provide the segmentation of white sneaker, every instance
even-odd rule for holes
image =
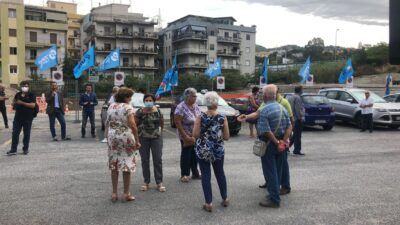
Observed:
[[[106,138],[105,138],[100,142],[103,143],[107,143],[108,142]]]

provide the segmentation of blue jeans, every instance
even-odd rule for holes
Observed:
[[[197,177],[199,177],[200,176],[197,168],[197,158],[195,153],[194,146],[191,146],[183,147],[183,141],[181,141],[181,155],[180,160],[181,174],[182,178],[184,176],[189,176],[190,174],[190,169],[192,172],[192,176]]]
[[[290,190],[291,190],[290,181],[290,176],[288,160],[288,149],[286,149],[285,152],[282,153],[282,171],[280,181],[280,185],[284,188]]]
[[[57,119],[60,124],[61,128],[61,137],[62,139],[66,138],[66,126],[64,116],[61,110],[57,108],[56,108],[54,112],[54,113],[48,115],[50,123],[50,129],[52,137],[54,138],[56,137],[55,124],[55,119]]]
[[[261,157],[262,167],[264,176],[267,181],[267,192],[268,190],[270,200],[279,205],[280,203],[280,198],[279,194],[280,186],[280,180],[282,171],[283,155],[283,154],[278,152],[276,144],[270,143],[267,148],[265,155]]]
[[[85,136],[86,132],[86,127],[88,117],[90,119],[91,129],[91,134],[94,135],[95,135],[95,112],[93,111],[87,111],[83,110],[82,115],[82,126],[81,130],[82,136]]]
[[[222,160],[215,160],[215,161],[211,163],[202,159],[198,159],[199,164],[202,175],[202,186],[206,203],[211,205],[212,201],[212,197],[211,176],[211,170],[210,165],[212,165],[214,172],[220,191],[221,196],[223,200],[227,200],[227,185],[223,167],[224,162],[224,158],[220,159]]]
[[[28,153],[29,149],[30,136],[32,124],[32,120],[28,120],[14,119],[13,124],[12,139],[11,152],[17,152],[17,147],[19,143],[19,136],[22,129],[24,134],[23,137],[23,151]]]

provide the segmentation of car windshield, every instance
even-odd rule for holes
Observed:
[[[198,92],[197,97],[196,103],[200,106],[205,106],[205,102],[204,95],[199,93]],[[218,105],[221,106],[228,106],[228,104],[224,99],[219,96]]]
[[[329,102],[329,101],[325,96],[315,95],[305,95],[307,96],[302,96],[302,99],[305,104],[313,104],[317,105],[322,104],[328,104]]]
[[[372,98],[373,102],[376,103],[384,103],[388,102],[373,92],[370,92],[370,98]],[[357,99],[355,100],[362,101],[364,98],[365,100],[365,91],[354,91],[352,92],[353,96]]]
[[[131,103],[130,101],[131,106],[139,108],[142,107],[144,107],[144,103],[143,100],[144,94],[140,93],[134,93],[133,97],[132,95]]]

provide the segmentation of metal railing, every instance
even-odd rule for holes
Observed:
[[[235,43],[239,43],[241,42],[241,38],[226,37],[218,36],[217,39],[218,42],[226,42]]]
[[[207,64],[192,64],[184,63],[180,63],[179,65],[178,63],[178,68],[207,68]]]
[[[177,34],[176,33],[173,37],[173,42],[174,42],[186,39],[190,39],[203,40],[207,40],[207,34],[205,33],[185,32],[187,33]]]
[[[241,55],[240,51],[235,52],[233,51],[228,51],[218,50],[217,53],[217,55],[227,56],[238,57]]]
[[[208,54],[208,50],[207,49],[203,49],[189,48],[184,48],[182,49],[178,49],[177,52],[178,55],[183,54],[191,54],[189,53],[198,54]]]

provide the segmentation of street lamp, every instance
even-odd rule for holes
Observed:
[[[335,36],[335,42],[334,57],[335,62],[336,61],[337,47],[337,34],[340,29],[336,29]]]

